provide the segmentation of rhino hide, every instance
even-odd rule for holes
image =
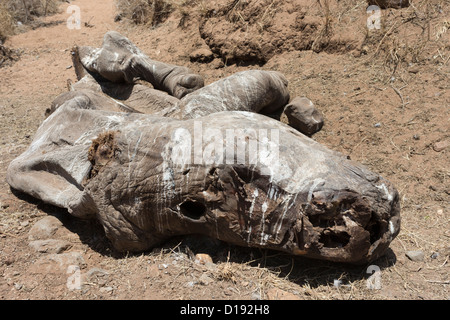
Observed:
[[[149,59],[125,38],[116,33],[106,34],[102,49],[80,48],[80,59],[86,71],[70,91],[56,98],[48,118],[39,127],[29,148],[11,163],[7,172],[7,180],[11,187],[56,206],[67,209],[71,215],[85,219],[98,219],[114,248],[120,251],[144,251],[158,245],[174,236],[200,234],[241,246],[267,248],[308,257],[348,263],[366,263],[381,256],[400,230],[400,210],[398,193],[391,183],[361,165],[327,148],[286,124],[264,115],[282,109],[289,101],[286,79],[277,72],[257,70],[244,71],[205,86],[200,76],[194,75],[186,68],[166,65]],[[153,88],[134,84],[135,77],[150,82]],[[118,63],[101,63],[112,59]]]

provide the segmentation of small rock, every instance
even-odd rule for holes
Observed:
[[[449,145],[450,147],[450,140],[446,140],[438,142],[437,142],[433,144],[433,150],[437,152],[440,152],[447,148]]]
[[[112,293],[113,289],[111,286],[105,286],[107,287],[102,287],[98,290],[101,292],[104,293]]]
[[[99,268],[91,268],[86,274],[86,281],[96,283],[101,286],[105,286],[109,279],[109,272],[103,269]]]
[[[410,68],[409,67],[408,72],[415,74],[419,72],[419,68],[418,66],[414,66]]]
[[[14,286],[16,290],[18,290],[22,289],[23,285],[18,283],[14,283]]]
[[[251,299],[254,300],[262,300],[261,295],[259,292],[253,292],[251,296]]]
[[[213,261],[211,257],[207,254],[196,254],[195,257],[195,263],[200,264],[206,265],[211,264],[213,264]]]
[[[63,253],[57,254],[51,254],[45,255],[35,261],[36,262],[30,266],[29,272],[37,274],[66,273],[69,266],[76,266],[83,267],[86,265],[85,261],[81,252],[74,251],[72,252]]]
[[[418,250],[414,250],[412,251],[408,251],[405,253],[408,258],[412,261],[419,262],[424,260],[424,255],[423,251]]]
[[[4,259],[4,264],[8,266],[14,263],[15,261],[14,257],[10,256],[5,258]]]
[[[35,240],[39,240],[50,239],[62,225],[61,221],[55,217],[51,216],[48,216],[38,221],[29,231],[28,239],[32,241]]]
[[[334,287],[339,288],[342,284],[342,280],[336,279],[335,278],[333,283]]]
[[[62,240],[48,239],[44,239],[46,240],[35,240],[30,242],[29,245],[31,247],[38,252],[45,253],[53,253],[58,254],[64,251],[65,251],[71,247],[71,245],[69,242]]]
[[[285,107],[280,119],[299,131],[306,135],[310,136],[322,129],[324,122],[322,114],[317,110],[311,100],[305,97],[296,97]]]
[[[208,276],[204,273],[203,273],[198,280],[199,283],[203,285],[208,285],[214,281],[213,279]]]
[[[20,226],[23,227],[25,227],[29,225],[29,221],[27,220],[20,222]]]
[[[1,203],[0,201],[0,208],[2,209],[6,209],[10,207],[10,204],[6,202],[4,202],[4,199]]]
[[[219,69],[224,67],[225,65],[223,61],[221,60],[223,59],[215,58],[217,59],[212,59],[214,60],[210,63],[209,67],[212,69]]]
[[[300,298],[296,295],[286,291],[276,288],[272,288],[268,290],[267,295],[268,300],[300,300]]]
[[[434,252],[430,257],[432,258],[430,259],[436,259],[439,255],[439,253],[438,252]]]
[[[361,50],[361,54],[368,54],[370,50],[368,46],[366,45],[362,47]]]
[[[381,123],[377,123],[373,126],[377,128],[381,127]]]
[[[87,276],[90,281],[91,279],[91,277],[101,277],[109,275],[109,272],[103,269],[94,267],[95,268],[91,268],[87,273]]]

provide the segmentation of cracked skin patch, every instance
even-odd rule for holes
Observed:
[[[89,174],[85,184],[99,173],[100,170],[110,162],[110,160],[114,158],[119,150],[116,144],[115,135],[120,131],[107,131],[100,134],[97,138],[93,140],[88,152],[88,160],[92,163],[92,168]]]

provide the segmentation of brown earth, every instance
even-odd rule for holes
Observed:
[[[78,0],[71,2],[81,8],[82,30],[69,30],[64,23],[50,23],[66,20],[69,16],[64,3],[59,14],[43,19],[42,27],[10,37],[4,46],[21,51],[20,60],[0,68],[1,155],[0,168],[0,299],[449,299],[449,251],[450,137],[449,44],[450,33],[449,2],[443,0],[415,1],[407,8],[382,10],[382,28],[369,31],[366,25],[366,1],[276,1],[178,0],[167,20],[155,26],[134,26],[125,19],[115,22],[116,6],[113,0],[92,1]],[[5,180],[6,168],[10,162],[27,148],[53,99],[67,89],[67,80],[76,81],[69,50],[76,44],[100,46],[104,33],[109,30],[120,31],[153,59],[189,67],[203,75],[208,83],[242,70],[257,68],[280,71],[288,78],[291,96],[307,96],[324,115],[325,125],[313,138],[330,148],[348,155],[394,183],[401,194],[402,228],[385,256],[371,263],[380,268],[381,289],[368,289],[368,266],[354,266],[304,259],[270,251],[234,247],[216,241],[194,237],[175,239],[162,247],[137,255],[120,255],[113,251],[97,223],[75,219],[63,210],[52,207],[10,189]],[[50,215],[60,221],[47,237],[64,241],[64,253],[51,253],[51,242],[40,252],[31,246],[29,236],[37,222]],[[425,253],[422,261],[412,261],[405,254],[413,249]],[[213,263],[207,258],[195,254],[209,254]],[[341,286],[334,286],[335,280],[341,280]],[[74,285],[79,278],[82,286]],[[71,267],[79,264],[80,270]]]

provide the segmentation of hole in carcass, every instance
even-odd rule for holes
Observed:
[[[234,166],[234,169],[240,179],[246,183],[251,183],[260,178],[260,173],[256,171],[243,166]]]
[[[102,168],[108,164],[119,152],[116,142],[116,131],[107,131],[100,134],[97,138],[93,140],[91,145],[88,151],[88,159],[92,166],[91,170],[89,174],[88,179],[92,179],[99,173]]]
[[[370,243],[372,244],[379,239],[381,235],[381,231],[380,224],[375,221],[371,221],[366,228],[370,235]]]
[[[214,167],[210,169],[208,173],[209,175],[213,176],[215,173],[217,169],[217,168]]]
[[[196,201],[189,200],[184,202],[180,205],[180,210],[181,214],[185,216],[194,220],[199,220],[206,213],[206,209],[205,205]]]
[[[328,248],[341,248],[345,246],[349,243],[350,239],[351,238],[349,234],[345,232],[341,232],[337,233],[330,230],[324,230],[320,237],[319,242],[323,243],[324,246]]]

